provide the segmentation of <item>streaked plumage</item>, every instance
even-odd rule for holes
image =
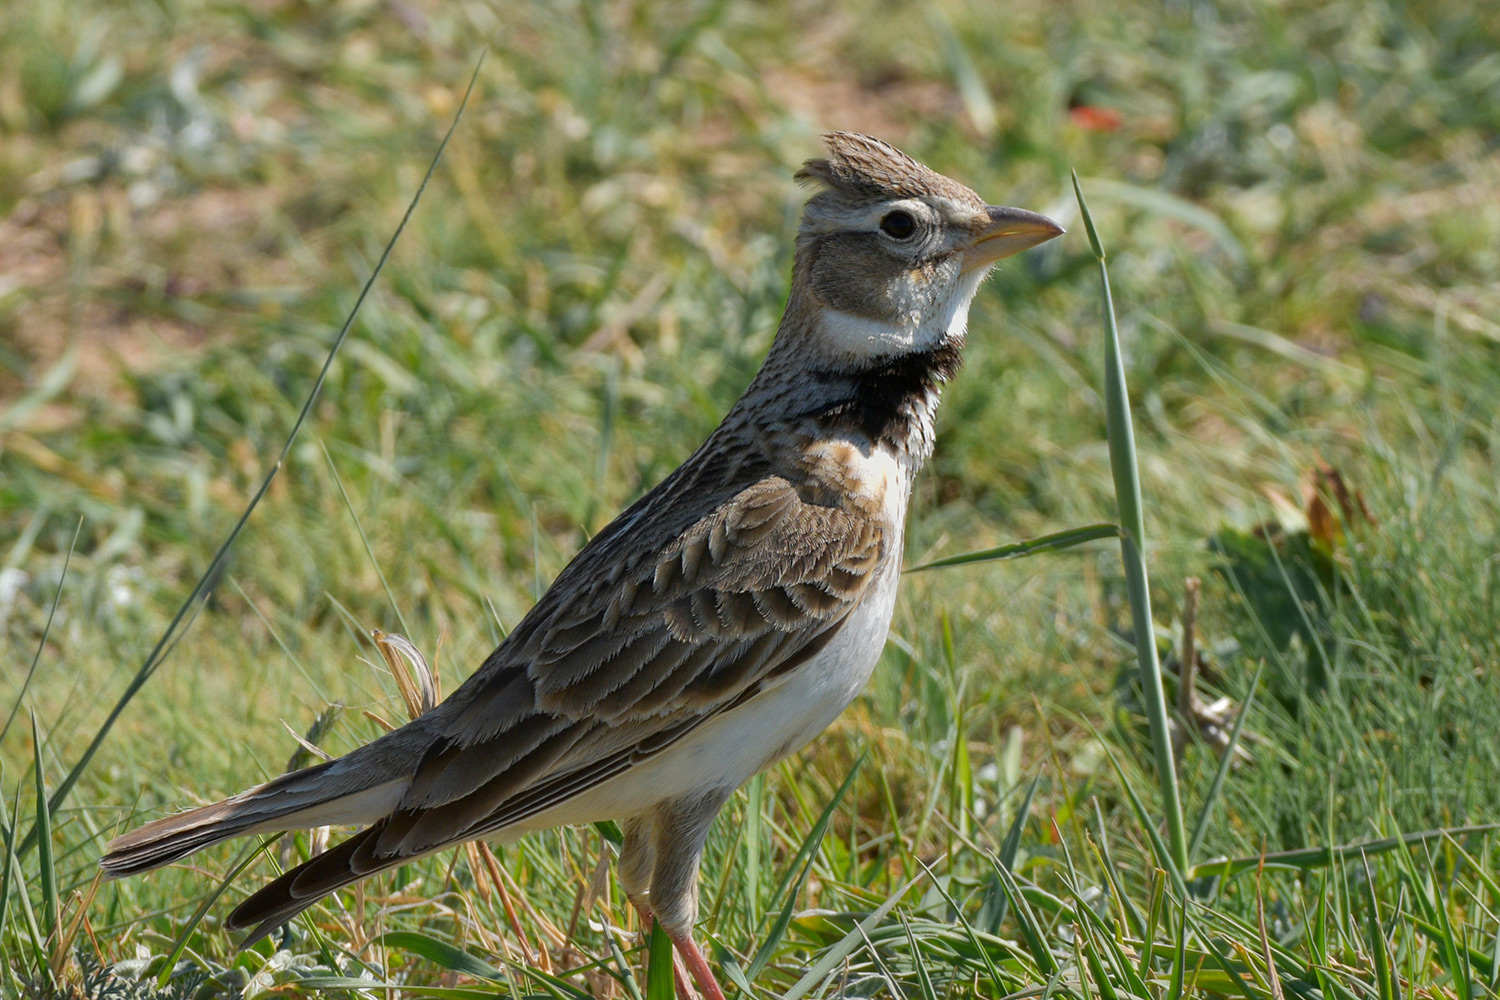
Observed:
[[[481,668],[433,711],[342,758],[287,775],[217,804],[153,822],[114,841],[101,863],[110,875],[127,875],[165,864],[226,837],[336,823],[366,828],[257,891],[231,914],[227,924],[259,938],[340,885],[476,837],[511,839],[531,829],[609,818],[625,821],[621,879],[630,897],[664,924],[707,993],[720,995],[689,935],[697,910],[697,865],[710,822],[741,782],[811,740],[857,695],[879,655],[891,619],[911,479],[933,447],[933,418],[941,385],[958,371],[969,302],[993,260],[1061,233],[1048,219],[1018,210],[989,208],[973,192],[869,137],[838,132],[826,138],[828,157],[810,161],[797,176],[820,187],[804,211],[787,311],[763,368],[717,430],[684,464],[591,540]]]

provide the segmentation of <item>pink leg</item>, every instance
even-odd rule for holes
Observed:
[[[694,941],[690,931],[679,936],[670,937],[687,968],[691,973],[706,1000],[725,1000],[724,994],[702,953]]]
[[[699,1000],[698,995],[693,989],[682,957],[674,947],[673,964],[675,991],[679,1000]],[[642,920],[643,931],[649,935],[654,923],[654,916],[648,906],[631,897],[631,901],[637,910]],[[709,1000],[723,1000],[721,992],[716,999],[711,994]]]

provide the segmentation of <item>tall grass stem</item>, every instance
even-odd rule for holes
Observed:
[[[1149,726],[1171,855],[1179,872],[1186,872],[1190,862],[1165,697],[1155,642],[1146,562],[1143,507],[1135,445],[1121,350],[1104,251],[1074,171],[1072,181],[1087,235],[1098,263],[1106,338],[1104,375],[1108,446],[1115,490],[1124,571],[1130,601],[1138,667]]]
[[[214,579],[252,514],[285,462],[324,385],[334,362],[375,282],[411,218],[466,108],[484,61],[482,53],[452,122],[439,145],[417,190],[330,347],[323,365],[277,458],[243,512],[188,596],[91,740],[84,752],[52,794],[47,807],[52,811],[57,810],[90,763],[124,709],[159,667],[172,647],[179,628],[200,599],[206,603]],[[36,843],[38,828],[34,826],[20,845],[23,853]]]

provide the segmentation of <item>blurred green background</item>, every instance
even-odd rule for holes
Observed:
[[[1242,705],[1262,664],[1245,761],[1211,794],[1222,745],[1191,737],[1179,762],[1189,805],[1215,800],[1201,856],[1299,848],[1500,818],[1497,415],[1500,411],[1500,5],[1450,2],[658,2],[10,1],[0,13],[0,702],[14,720],[0,738],[0,790],[30,824],[35,765],[53,788],[76,762],[275,460],[344,317],[418,185],[482,51],[488,52],[465,117],[280,474],[179,645],[130,704],[54,820],[62,908],[90,928],[65,939],[110,961],[163,952],[213,881],[189,869],[91,889],[100,842],[125,825],[274,775],[328,704],[346,706],[322,742],[340,753],[403,714],[367,632],[399,630],[429,654],[450,690],[519,618],[582,542],[693,450],[750,380],[780,318],[802,192],[790,176],[829,128],[877,134],[996,201],[1051,213],[1074,232],[1007,264],[979,293],[964,373],[946,394],[936,456],[916,487],[908,564],[1114,517],[1101,402],[1101,298],[1067,177],[1076,168],[1110,255],[1141,456],[1160,647],[1175,685],[1185,576],[1202,576],[1200,693]],[[1070,842],[1086,868],[1095,807],[1115,825],[1144,910],[1153,866],[1121,784],[1152,792],[1117,548],[1103,544],[1067,553],[911,575],[872,688],[817,745],[735,802],[714,842],[728,879],[704,890],[721,946],[749,961],[793,854],[856,756],[867,755],[796,906],[857,910],[940,857],[947,921],[994,906],[993,875],[963,847],[1000,845],[1033,778],[1041,778],[1018,869],[1045,886]],[[1427,910],[1414,903],[1427,868],[1376,873],[1384,921],[1442,925],[1443,891],[1462,927],[1443,941],[1389,931],[1408,987],[1495,989],[1496,853],[1485,839],[1468,882],[1449,864]],[[506,852],[507,867],[560,924],[603,845],[597,832],[573,830]],[[1307,907],[1326,890],[1297,880],[1269,890],[1278,949],[1317,939]],[[834,932],[799,919],[764,974],[782,990]],[[960,995],[979,957],[945,954],[936,987]],[[1359,934],[1336,962],[1338,935],[1307,963],[1363,969]],[[197,967],[234,965],[229,942],[204,930]],[[884,989],[917,988],[916,966],[887,955]],[[24,954],[14,885],[0,939]],[[18,990],[47,963],[12,956],[8,982]],[[1254,896],[1225,891],[1224,913],[1250,914]],[[43,887],[32,851],[17,884]],[[236,855],[228,847],[202,860],[216,874]],[[443,907],[399,918],[439,927]]]

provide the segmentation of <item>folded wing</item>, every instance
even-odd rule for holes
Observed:
[[[587,548],[479,671],[434,711],[416,722],[432,734],[394,811],[327,853],[289,872],[248,899],[229,918],[230,927],[255,927],[252,938],[265,933],[334,888],[450,845],[503,831],[592,789],[667,749],[703,723],[753,697],[764,683],[805,661],[831,639],[891,555],[890,528],[851,511],[808,502],[784,479],[769,476],[738,492],[667,545],[629,562]]]

